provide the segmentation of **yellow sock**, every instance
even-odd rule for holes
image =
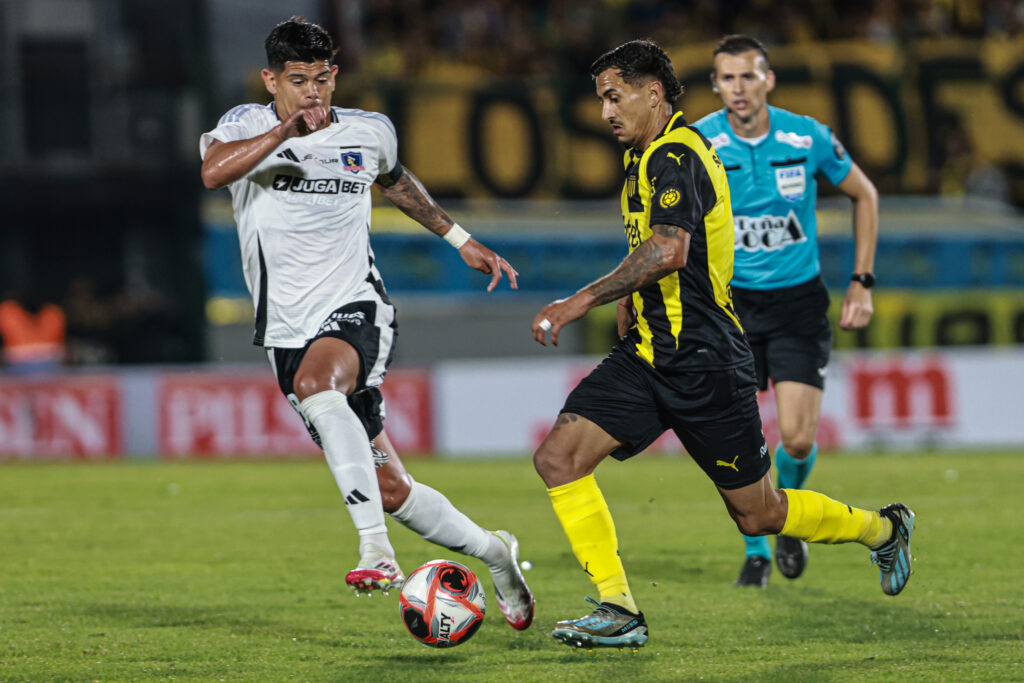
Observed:
[[[816,492],[807,490],[783,489],[788,499],[788,514],[781,534],[811,542],[835,544],[855,541],[875,549],[890,538],[892,531],[891,521],[883,517],[877,512],[855,508]]]
[[[580,479],[548,490],[554,510],[564,530],[576,557],[598,590],[601,602],[610,602],[623,607],[634,613],[639,611],[631,594],[625,572],[618,553],[617,539],[613,521],[606,503],[592,473]]]

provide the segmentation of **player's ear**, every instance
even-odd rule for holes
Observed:
[[[773,70],[769,69],[766,74],[766,92],[770,92],[774,89],[776,82],[775,74]]]
[[[649,85],[649,104],[651,108],[655,108],[664,101],[664,88],[662,83],[656,80],[652,80]]]
[[[717,85],[715,71],[711,71],[709,75],[712,90],[715,94],[719,94],[719,89]]]
[[[269,69],[264,68],[261,72],[261,75],[267,90],[271,95],[277,95],[276,78],[274,72]]]

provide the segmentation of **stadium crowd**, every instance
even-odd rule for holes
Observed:
[[[806,0],[694,0],[678,4],[652,0],[550,1],[481,0],[335,0],[330,4],[332,29],[340,36],[341,68],[388,76],[418,76],[440,63],[469,65],[489,73],[508,75],[575,73],[591,55],[600,53],[607,45],[643,35],[665,45],[714,40],[727,33],[746,33],[759,36],[767,46],[822,40],[867,40],[883,44],[932,37],[1019,36],[1024,28],[1024,0],[882,0],[823,3]]]

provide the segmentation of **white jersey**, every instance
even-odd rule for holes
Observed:
[[[369,279],[379,283],[369,242],[372,183],[381,175],[397,176],[397,137],[391,121],[382,114],[332,107],[330,125],[311,134],[287,139],[247,174],[229,185],[239,236],[244,274],[256,311],[255,345],[296,349],[305,345],[334,310],[355,299]],[[274,105],[245,104],[233,108],[222,117],[215,129],[201,135],[200,153],[203,157],[214,140],[228,142],[252,138],[267,132],[280,123]]]

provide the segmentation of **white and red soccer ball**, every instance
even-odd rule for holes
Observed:
[[[483,588],[475,574],[468,568],[460,563],[444,560],[434,560],[423,565],[411,573],[406,580],[400,595],[400,609],[403,622],[413,637],[428,646],[441,648],[452,647],[465,642],[478,630],[484,619],[486,602]]]

